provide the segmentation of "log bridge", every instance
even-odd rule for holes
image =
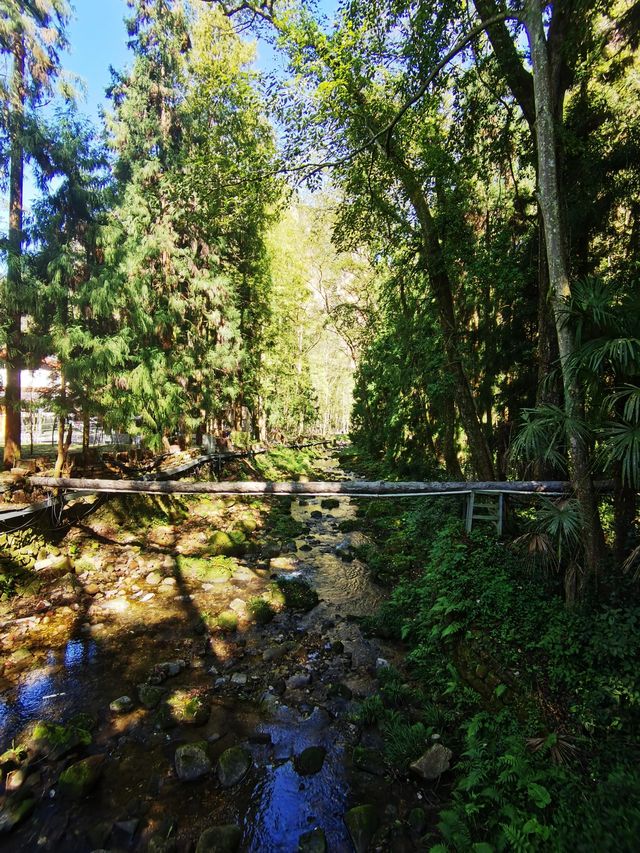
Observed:
[[[72,490],[78,492],[121,494],[206,494],[222,496],[286,496],[311,497],[315,496],[354,497],[407,497],[461,495],[465,500],[465,521],[468,532],[472,529],[474,521],[485,520],[495,524],[499,536],[502,532],[505,494],[559,496],[572,493],[571,484],[566,481],[474,481],[452,482],[428,481],[291,481],[287,482],[243,481],[207,481],[197,482],[146,480],[123,480],[43,477],[33,476],[28,479],[33,486],[48,489]],[[595,484],[600,491],[610,491],[613,483],[606,481]]]

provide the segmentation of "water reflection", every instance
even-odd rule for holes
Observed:
[[[45,716],[50,719],[61,719],[66,715],[80,711],[87,699],[88,683],[92,677],[88,668],[96,662],[98,649],[95,641],[74,639],[67,643],[60,657],[50,650],[44,666],[32,670],[21,678],[20,683],[0,701],[0,738],[3,743],[10,741],[28,722]]]
[[[301,835],[319,826],[323,828],[330,849],[337,851],[350,849],[343,818],[347,805],[348,786],[344,763],[343,747],[333,742],[333,735],[328,714],[317,707],[307,719],[290,707],[282,706],[276,710],[273,721],[260,724],[260,731],[270,733],[275,756],[286,761],[279,766],[267,766],[264,774],[252,793],[250,808],[245,817],[245,843],[248,850],[287,853],[298,850],[299,839]],[[323,746],[327,752],[321,771],[311,776],[300,776],[294,768],[292,758],[310,746]]]
[[[328,756],[321,772],[312,777],[302,777],[297,774],[290,761],[278,767],[266,768],[266,773],[254,792],[255,810],[251,810],[245,819],[245,846],[251,851],[272,851],[280,853],[291,853],[298,850],[299,839],[302,834],[320,826],[324,829],[329,849],[334,850],[348,850],[348,841],[342,817],[346,809],[346,782],[338,757]]]

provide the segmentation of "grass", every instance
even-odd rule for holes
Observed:
[[[275,617],[275,611],[272,604],[266,599],[260,597],[256,597],[249,600],[247,607],[252,619],[259,625],[263,625],[269,623]]]

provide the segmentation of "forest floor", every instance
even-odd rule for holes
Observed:
[[[361,617],[370,616],[385,596],[354,553],[359,545],[355,499],[162,499],[129,496],[112,500],[69,530],[54,550],[51,575],[0,604],[2,663],[0,670],[0,833],[6,850],[143,850],[344,851],[429,849],[420,840],[436,821],[440,775],[447,779],[446,749],[438,745],[442,766],[409,773],[393,771],[383,759],[383,737],[362,715],[363,703],[377,691],[381,673],[402,670],[402,645],[367,637],[360,628]],[[333,459],[318,460],[323,478],[344,478]]]

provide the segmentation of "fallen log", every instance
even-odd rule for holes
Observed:
[[[272,495],[287,495],[310,496],[319,495],[370,496],[419,496],[478,492],[561,495],[571,493],[571,483],[564,481],[504,481],[500,482],[482,481],[455,482],[389,481],[351,481],[326,482],[322,481],[304,482],[297,481],[277,482],[250,481],[181,482],[42,477],[29,477],[30,484],[38,487],[97,492],[167,494]],[[609,491],[614,487],[611,481],[603,481],[595,485],[601,491]]]

